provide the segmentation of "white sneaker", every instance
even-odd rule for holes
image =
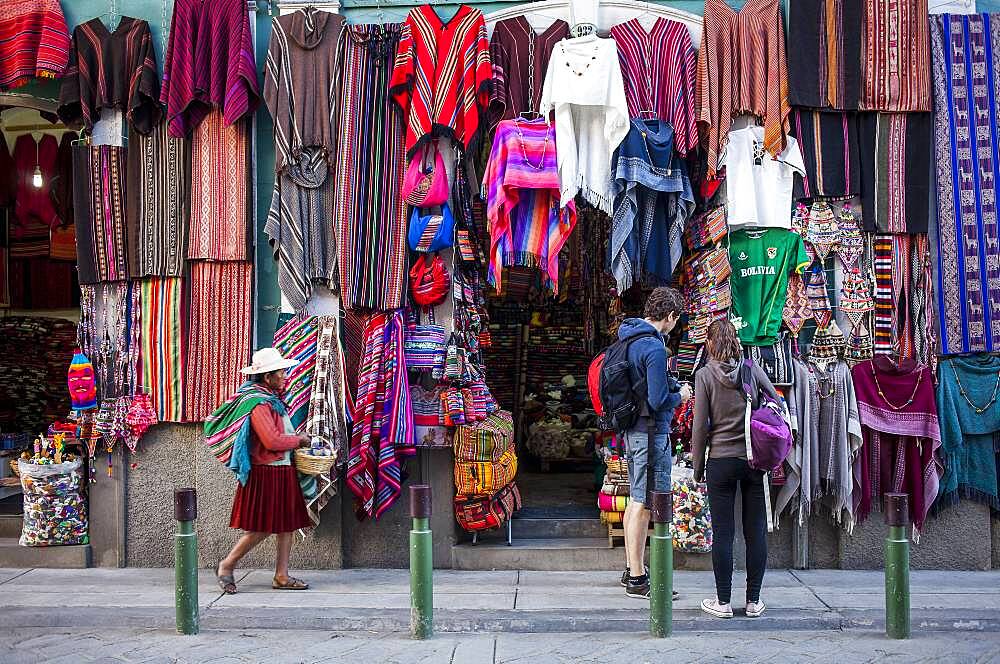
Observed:
[[[733,617],[733,612],[731,604],[723,604],[714,598],[712,599],[704,599],[701,604],[701,609],[706,613],[715,617],[727,619]]]
[[[762,615],[766,608],[765,604],[761,601],[749,602],[746,606],[746,616],[752,618],[758,617]]]

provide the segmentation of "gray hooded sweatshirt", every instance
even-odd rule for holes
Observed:
[[[703,478],[706,458],[706,447],[709,447],[709,458],[747,458],[744,425],[746,398],[739,376],[740,363],[735,361],[720,362],[716,360],[711,360],[695,374],[695,406],[692,431],[692,454],[696,478]],[[752,374],[760,390],[773,399],[778,400],[778,396],[771,382],[759,366],[752,365]]]

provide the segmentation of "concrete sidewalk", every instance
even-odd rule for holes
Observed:
[[[615,574],[606,572],[462,571],[435,570],[434,580],[436,632],[544,633],[561,632],[645,632],[648,628],[648,602],[626,598]],[[202,629],[283,629],[343,631],[406,632],[409,622],[409,578],[407,570],[352,569],[296,573],[313,586],[308,592],[271,591],[271,572],[260,570],[238,572],[239,594],[222,596],[210,570],[199,573]],[[135,627],[170,629],[174,624],[174,590],[173,569],[0,569],[0,623],[9,628],[56,627],[62,628]],[[769,607],[764,617],[752,621],[741,616],[729,621],[713,619],[697,609],[702,598],[712,595],[714,584],[711,572],[676,572],[674,585],[681,595],[674,605],[675,631],[788,630],[883,630],[883,575],[876,571],[814,571],[780,570],[767,573],[762,598]],[[911,577],[913,631],[1000,631],[1000,572],[913,572]],[[742,606],[745,577],[738,572],[734,581],[734,606]]]

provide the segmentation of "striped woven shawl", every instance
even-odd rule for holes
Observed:
[[[203,425],[206,443],[215,457],[228,468],[235,472],[240,483],[245,485],[248,480],[251,466],[250,449],[251,413],[254,408],[262,403],[268,403],[283,417],[286,413],[286,407],[279,397],[257,384],[248,382],[243,384],[235,394],[208,417]]]

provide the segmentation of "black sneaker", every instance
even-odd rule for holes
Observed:
[[[626,567],[622,575],[620,583],[623,588],[627,587],[630,574],[630,571],[628,567]],[[648,575],[648,567],[644,567],[644,573]]]
[[[649,578],[647,573],[637,577],[629,577],[626,587],[626,596],[638,599],[648,599],[650,591]]]

